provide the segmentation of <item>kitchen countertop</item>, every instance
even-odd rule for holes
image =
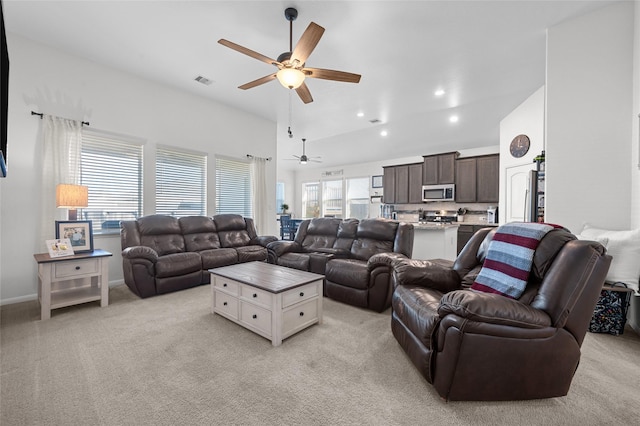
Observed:
[[[458,228],[460,224],[456,222],[452,223],[439,223],[431,222],[421,223],[413,222],[414,229],[435,230],[439,229]]]

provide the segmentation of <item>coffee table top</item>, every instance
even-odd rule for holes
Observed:
[[[278,293],[316,281],[324,279],[323,275],[308,272],[286,267],[258,261],[242,263],[217,268],[209,269],[210,273],[246,284],[273,293]]]

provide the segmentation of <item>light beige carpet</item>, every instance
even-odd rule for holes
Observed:
[[[136,298],[124,285],[110,289],[110,306],[101,309],[97,302],[53,311],[51,321],[39,321],[39,306],[35,301],[1,307],[0,344],[1,370],[0,425],[279,425],[283,424],[372,425],[615,425],[638,424],[640,419],[640,339],[629,329],[622,337],[588,334],[583,347],[582,360],[568,396],[562,398],[514,402],[443,402],[430,385],[417,372],[390,333],[390,311],[378,314],[325,299],[324,322],[289,338],[277,349],[268,341],[219,316],[210,313],[210,289],[209,285],[143,300]]]

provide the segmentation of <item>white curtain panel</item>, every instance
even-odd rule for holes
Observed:
[[[253,157],[251,163],[252,203],[253,217],[258,234],[261,235],[265,233],[268,227],[267,208],[266,166],[266,162],[269,161],[265,158]]]
[[[55,238],[55,220],[64,220],[68,217],[66,209],[56,209],[56,186],[61,183],[68,184],[79,184],[82,138],[82,122],[48,115],[43,115],[43,154],[41,196],[41,218],[39,247],[46,252],[45,240]]]

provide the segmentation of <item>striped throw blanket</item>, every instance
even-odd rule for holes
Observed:
[[[556,225],[537,223],[514,222],[500,226],[489,244],[487,255],[482,268],[471,288],[478,291],[500,294],[509,298],[518,299],[525,290],[532,265],[535,251],[541,239],[551,230],[560,227]]]

